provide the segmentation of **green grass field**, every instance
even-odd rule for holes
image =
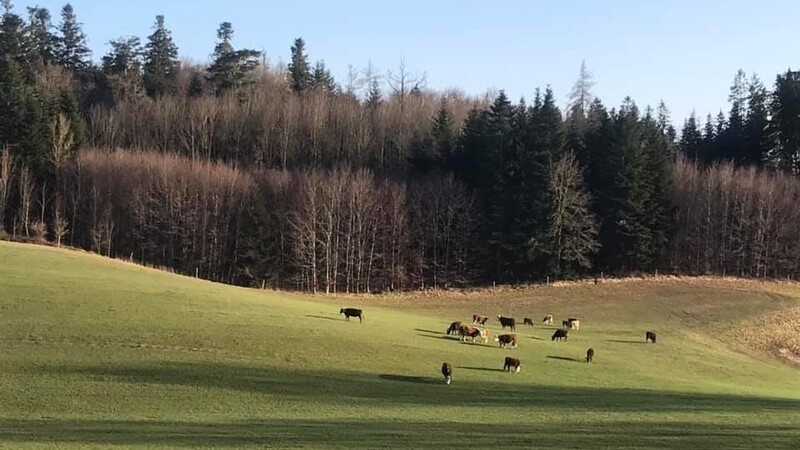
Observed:
[[[182,277],[78,252],[0,242],[0,448],[120,448],[337,447],[450,448],[454,447],[779,448],[800,448],[800,371],[771,352],[748,344],[770,328],[748,326],[756,320],[800,308],[800,287],[786,284],[702,279],[617,282],[485,292],[401,295],[388,297],[316,297],[236,288]],[[518,327],[519,348],[507,350],[490,345],[463,343],[443,335],[451,320],[470,320],[472,313],[540,318],[549,312],[559,321],[569,315],[581,317],[581,328],[564,343],[550,342],[551,327]],[[365,323],[345,322],[338,312],[343,305],[364,308]],[[523,360],[520,374],[502,372],[503,358],[509,354]],[[439,372],[443,360],[454,365],[454,384],[446,386]],[[658,331],[659,344],[644,344],[645,329]],[[586,348],[595,348],[595,363],[583,363]],[[489,322],[493,333],[498,332],[497,320]]]

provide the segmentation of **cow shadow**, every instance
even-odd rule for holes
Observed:
[[[415,328],[414,331],[425,333],[434,334],[441,334],[444,332],[424,329]]]
[[[505,370],[496,368],[480,367],[457,366],[456,366],[455,367],[455,368],[467,370],[479,371],[496,372],[505,372],[503,371]]]
[[[416,376],[399,375],[393,374],[380,374],[379,378],[384,380],[402,382],[412,383],[419,384],[431,384],[438,383],[441,382],[437,379],[428,377]]]
[[[637,344],[646,344],[648,343],[640,340],[626,340],[612,339],[608,339],[604,341],[607,342],[616,343]]]
[[[549,355],[545,358],[563,361],[576,362],[585,362],[585,360],[577,358],[558,356]]]
[[[460,340],[458,336],[446,335],[434,335],[419,333],[416,335],[423,337],[433,339],[440,339],[452,341],[458,341]]]
[[[319,319],[337,321],[345,321],[343,318],[339,317],[322,316],[316,315],[307,315],[304,317]]]
[[[528,338],[535,340],[542,341],[546,341],[547,339],[535,336],[531,336]]]

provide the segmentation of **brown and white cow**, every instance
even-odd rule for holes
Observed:
[[[516,348],[517,344],[517,338],[515,334],[502,334],[495,338],[495,342],[499,342],[501,348],[508,347],[512,348]]]
[[[525,317],[523,323],[524,325],[533,326],[533,322],[531,318]]]
[[[647,342],[651,342],[655,344],[656,343],[656,339],[657,337],[655,332],[651,331],[646,331],[645,335],[646,341]]]
[[[485,342],[488,340],[488,330],[482,330],[475,327],[464,325],[459,326],[459,335],[461,341],[466,341],[467,338],[471,338],[472,342],[479,338]]]
[[[489,317],[478,314],[473,314],[473,324],[484,325],[485,325],[488,320],[488,318]]]
[[[547,315],[543,318],[542,322],[543,324],[548,325],[552,325],[553,323],[553,316],[551,315]]]

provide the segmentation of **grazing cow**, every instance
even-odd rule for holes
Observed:
[[[650,331],[646,331],[645,335],[646,341],[647,342],[649,342],[656,343],[656,339],[657,337],[655,332]]]
[[[459,327],[462,325],[460,321],[455,321],[457,322],[452,322],[447,330],[446,334],[449,335],[457,335]]]
[[[543,324],[548,325],[552,325],[553,323],[553,316],[551,315],[547,315],[543,318],[542,322]]]
[[[520,360],[516,358],[509,357],[505,357],[504,366],[504,370],[508,372],[512,372],[517,373],[520,371],[521,365]]]
[[[567,320],[563,320],[562,323],[562,328],[567,329],[569,329],[571,326],[569,321]]]
[[[591,348],[590,347],[587,351],[586,356],[586,361],[587,363],[591,363],[593,359],[594,354],[594,350]]]
[[[515,334],[502,334],[495,338],[495,342],[499,342],[501,348],[506,347],[516,348],[517,342],[517,338]]]
[[[473,317],[473,324],[485,325],[485,324],[488,320],[487,316],[480,315],[478,314],[474,314]]]
[[[340,310],[340,314],[344,314],[346,319],[344,320],[349,321],[350,317],[358,317],[361,323],[362,321],[363,323],[363,317],[364,317],[363,313],[361,309],[351,308],[341,308]]]
[[[579,330],[580,326],[580,320],[570,318],[572,319],[568,319],[570,329]]]
[[[498,315],[498,319],[501,324],[502,328],[503,329],[504,329],[508,327],[511,331],[515,331],[515,319],[510,317],[505,317],[501,315]]]
[[[552,341],[561,340],[567,341],[568,331],[567,329],[556,329],[551,338]]]
[[[477,328],[465,325],[461,325],[459,328],[459,335],[461,341],[465,341],[468,337],[472,339],[472,342],[475,342],[475,338],[488,339],[488,330],[481,330]]]
[[[533,326],[533,322],[531,318],[525,317],[523,323],[525,325]]]
[[[442,374],[445,378],[446,384],[450,385],[452,377],[452,371],[453,373],[452,367],[449,363],[445,362],[442,366],[441,370]]]

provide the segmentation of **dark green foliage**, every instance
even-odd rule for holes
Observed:
[[[748,89],[747,108],[748,112],[745,127],[745,151],[742,157],[741,163],[745,165],[761,165],[766,162],[773,144],[769,131],[769,97],[766,89],[757,76],[753,75],[748,85]]]
[[[178,59],[178,46],[173,42],[171,32],[166,28],[163,15],[156,16],[155,30],[148,38],[144,54],[144,83],[147,94],[152,97],[158,97],[173,92],[175,79],[180,66]]]
[[[773,117],[771,128],[776,137],[776,148],[772,156],[777,160],[777,165],[781,168],[796,174],[800,173],[800,71],[788,71],[785,73],[777,76],[772,102],[772,113]]]
[[[338,89],[334,79],[330,72],[326,67],[324,61],[318,61],[316,62],[311,80],[311,87],[317,90],[330,93],[335,93]]]
[[[109,53],[102,58],[102,70],[108,75],[131,74],[138,74],[141,69],[141,61],[142,51],[140,41],[138,37],[122,37],[109,42],[111,49]]]
[[[259,65],[260,52],[248,49],[236,50],[232,47],[233,29],[231,23],[223,21],[217,32],[218,42],[212,55],[213,61],[208,70],[208,77],[209,83],[216,94],[220,95],[229,91],[236,91],[252,84],[252,73]]]
[[[707,159],[703,153],[705,149],[703,139],[703,135],[699,129],[697,120],[694,111],[685,122],[681,133],[680,148],[684,155],[691,161],[702,162]]]
[[[457,141],[457,131],[450,111],[447,104],[447,100],[443,97],[440,102],[440,106],[432,122],[427,136],[413,147],[409,162],[416,171],[423,172],[429,172],[441,169],[448,170],[452,169],[454,154]]]
[[[291,61],[288,66],[288,74],[290,86],[294,92],[303,92],[311,86],[312,80],[312,76],[307,56],[305,52],[305,44],[303,38],[296,38],[291,48]]]
[[[62,8],[61,17],[62,21],[58,28],[60,32],[60,35],[57,42],[56,53],[59,64],[71,71],[80,71],[88,69],[90,65],[89,59],[91,54],[86,42],[86,37],[82,30],[82,24],[78,22],[73,7],[68,3]]]
[[[56,51],[58,43],[58,38],[53,32],[53,26],[51,20],[51,15],[47,9],[38,7],[28,7],[29,23],[27,31],[30,47],[32,59],[36,64],[40,66],[44,64],[53,64],[57,62],[57,58]]]

